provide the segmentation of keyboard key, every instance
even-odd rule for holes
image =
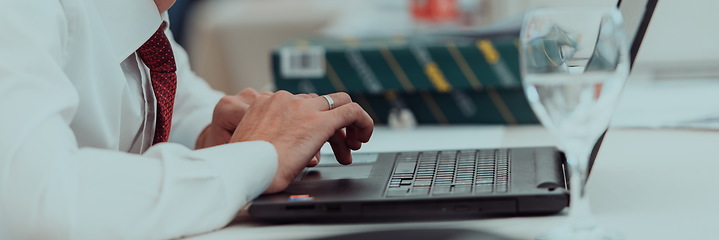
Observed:
[[[461,185],[459,184],[464,185],[471,185],[473,183],[471,179],[469,180],[458,180],[454,182],[456,184]]]
[[[434,174],[419,174],[414,178],[417,179],[432,179],[434,178]]]
[[[415,196],[428,195],[430,191],[430,188],[428,187],[424,187],[426,188],[413,188],[409,193],[409,195]]]
[[[408,187],[402,187],[398,188],[392,188],[387,190],[386,196],[406,196],[409,192],[410,188]]]
[[[494,182],[494,180],[492,179],[476,179],[475,181],[475,185],[489,184],[493,184]]]
[[[394,178],[401,179],[413,179],[413,175],[411,174],[397,174],[399,175],[395,175]]]
[[[412,162],[399,162],[396,167],[394,173],[398,173],[400,174],[407,173],[409,174],[414,173],[416,165],[416,163]]]
[[[477,151],[473,150],[459,151],[408,153],[398,154],[392,178],[387,186],[386,196],[395,197],[437,195],[477,193],[475,194],[500,193],[505,193],[509,191],[510,177],[510,165],[509,152],[505,149],[502,150],[487,150]]]
[[[488,185],[484,184],[486,185],[475,185],[474,188],[474,193],[490,193],[493,191],[493,187],[492,185]]]
[[[417,180],[414,182],[414,186],[418,187],[425,186],[431,186],[432,182],[431,180]]]
[[[451,187],[447,186],[448,187],[439,187],[435,186],[432,190],[432,194],[435,195],[446,195],[451,193]]]
[[[452,188],[452,193],[455,194],[466,194],[471,192],[472,187],[468,185],[464,185],[462,186],[456,186]]]

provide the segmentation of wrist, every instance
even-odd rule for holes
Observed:
[[[196,142],[195,149],[200,149],[208,147],[207,140],[207,135],[208,135],[212,124],[210,124],[202,130],[202,131],[198,137]]]

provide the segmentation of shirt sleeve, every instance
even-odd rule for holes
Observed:
[[[236,143],[195,151],[178,143],[164,143],[156,145],[142,155],[92,148],[79,148],[73,131],[69,126],[80,103],[77,90],[63,70],[68,49],[64,48],[68,32],[67,21],[59,1],[47,0],[28,1],[24,0],[0,1],[4,7],[0,8],[0,107],[0,238],[7,239],[167,239],[219,229],[227,224],[241,207],[258,195],[269,185],[277,167],[275,147],[266,142]]]

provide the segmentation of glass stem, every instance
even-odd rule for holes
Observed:
[[[588,162],[591,149],[584,149],[584,147],[577,146],[573,148],[570,148],[573,152],[568,153],[570,169],[570,196],[569,221],[572,227],[575,232],[591,231],[596,225],[592,216],[589,200],[585,191],[585,185],[587,181],[588,173]]]

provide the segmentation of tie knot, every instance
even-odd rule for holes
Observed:
[[[173,52],[168,38],[163,32],[167,22],[163,22],[156,32],[137,50],[139,56],[151,71],[158,72],[176,72],[176,67]]]

